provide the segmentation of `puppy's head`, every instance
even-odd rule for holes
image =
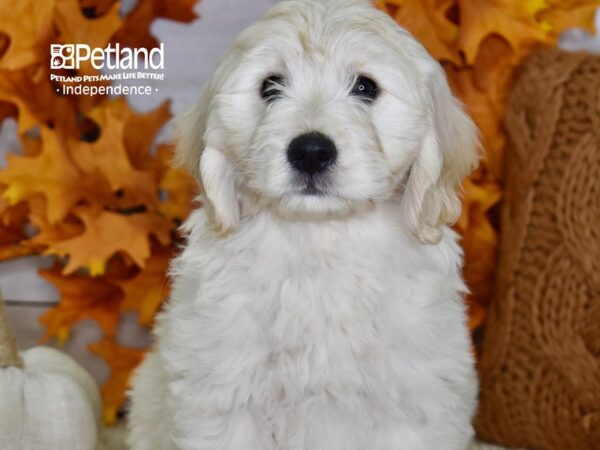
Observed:
[[[451,94],[442,69],[414,39],[391,19],[362,0],[284,0],[271,10],[264,20],[245,31],[220,63],[196,107],[180,120],[179,160],[201,181],[214,227],[223,232],[234,229],[239,221],[241,195],[263,207],[270,208],[288,220],[319,220],[344,217],[394,196],[400,196],[404,219],[416,237],[427,244],[440,240],[442,226],[457,219],[461,204],[456,193],[459,183],[475,163],[477,140],[474,125]]]

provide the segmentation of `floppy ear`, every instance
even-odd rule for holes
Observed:
[[[475,125],[465,112],[457,99],[452,95],[442,68],[435,62],[435,68],[429,77],[428,88],[430,93],[429,130],[424,138],[421,149],[411,168],[403,198],[403,210],[409,226],[414,235],[423,243],[434,244],[440,241],[442,234],[442,227],[446,224],[454,223],[460,215],[461,203],[458,193],[462,179],[475,167],[478,157],[479,140]]]
[[[213,96],[212,92],[217,88],[210,82],[203,90],[199,101],[197,105],[178,119],[176,125],[178,140],[176,148],[176,162],[187,168],[200,184],[204,202],[211,228],[219,234],[225,234],[235,229],[239,222],[240,209],[235,186],[234,168],[231,162],[220,149],[210,145],[209,138],[210,132],[209,113]]]

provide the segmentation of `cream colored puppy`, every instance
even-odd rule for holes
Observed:
[[[457,219],[461,206],[456,190],[476,160],[477,137],[473,124],[450,93],[442,68],[407,31],[363,0],[286,0],[273,7],[264,20],[245,31],[222,60],[196,107],[181,120],[179,158],[202,183],[204,207],[194,212],[185,225],[187,244],[172,266],[174,284],[170,300],[157,320],[155,347],[136,374],[133,386],[129,444],[135,450],[464,450],[472,437],[471,419],[476,405],[477,386],[462,296],[466,289],[461,277],[462,254],[455,233],[446,225]]]

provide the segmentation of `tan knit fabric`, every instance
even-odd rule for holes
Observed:
[[[512,95],[507,115],[507,128],[511,142],[506,162],[505,197],[501,221],[501,248],[495,298],[490,311],[479,367],[482,387],[480,409],[476,422],[477,431],[482,438],[507,445],[543,450],[600,450],[600,57],[549,50],[533,55],[522,68]]]

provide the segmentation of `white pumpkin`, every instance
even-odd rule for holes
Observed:
[[[2,300],[0,298],[0,450],[91,450],[95,448],[98,434],[101,403],[99,393],[94,381],[86,371],[67,355],[57,350],[47,347],[37,347],[18,353],[6,319]]]

